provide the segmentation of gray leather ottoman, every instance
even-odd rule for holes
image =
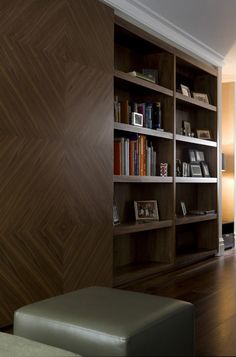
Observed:
[[[15,312],[14,321],[14,334],[78,353],[84,356],[132,356],[136,355],[173,356],[192,356],[194,349],[194,327],[193,304],[173,299],[115,289],[99,287],[90,287],[35,303],[21,308]]]
[[[70,352],[50,346],[33,341],[20,337],[0,332],[0,356],[3,357],[65,357],[78,356],[71,352]]]

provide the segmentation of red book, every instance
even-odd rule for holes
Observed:
[[[115,140],[114,143],[114,175],[121,175],[121,142],[119,140]]]

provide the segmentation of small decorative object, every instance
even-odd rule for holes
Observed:
[[[176,162],[176,176],[179,177],[182,175],[182,165],[181,160],[177,159]]]
[[[151,80],[154,81],[155,81],[156,85],[158,82],[158,70],[154,69],[148,69],[144,68],[143,70],[142,68],[142,73]]]
[[[199,139],[210,140],[211,140],[211,135],[210,131],[206,129],[207,130],[202,129],[198,129],[196,130],[197,136]]]
[[[117,206],[115,202],[113,202],[113,225],[116,225],[120,223],[118,211]]]
[[[200,93],[192,92],[193,98],[198,99],[196,100],[202,101],[206,103],[210,103],[209,102],[207,94],[203,93]]]
[[[191,134],[191,137],[194,137],[195,135],[195,133],[193,131]]]
[[[197,161],[195,153],[195,150],[191,150],[190,148],[189,153],[189,161],[192,162],[196,162]]]
[[[190,173],[192,177],[202,177],[202,173],[200,164],[198,163],[190,163]]]
[[[131,115],[131,121],[132,125],[137,126],[138,126],[142,127],[143,125],[143,114],[135,112],[132,112]]]
[[[159,220],[159,215],[157,201],[155,200],[150,200],[148,201],[134,201],[135,216],[136,220],[136,221],[140,221],[144,222]]]
[[[182,176],[184,177],[188,177],[188,163],[184,162],[182,162]]]
[[[164,177],[168,176],[168,163],[160,163],[160,176]]]
[[[185,204],[182,200],[181,202],[180,202],[183,215],[184,216],[188,215],[187,214],[187,212]]]
[[[183,125],[184,133],[185,136],[191,136],[191,123],[187,121],[183,121]]]
[[[202,151],[195,150],[195,153],[196,161],[201,162],[205,161],[204,152]]]
[[[191,97],[191,93],[189,88],[186,86],[182,84],[180,84],[182,94],[185,96]]]
[[[208,166],[206,162],[201,162],[202,172],[204,177],[210,177],[210,174]]]

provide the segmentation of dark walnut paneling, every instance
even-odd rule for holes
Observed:
[[[71,234],[69,241],[65,250],[65,288],[70,290],[89,283],[110,285],[112,280],[112,226],[108,223],[112,221],[112,182],[113,172],[111,156],[112,152],[112,135],[113,131],[112,114],[112,94],[113,86],[112,75],[84,66],[74,62],[69,62],[66,68],[67,95],[66,100],[66,133],[65,137],[66,147],[65,171],[66,203],[66,209],[75,224],[75,229]],[[80,258],[76,258],[75,251]]]
[[[1,1],[0,8],[1,15],[0,26],[0,303],[1,307],[0,326],[11,323],[14,310],[20,306],[67,291],[95,284],[112,285],[112,164],[113,82],[112,78],[113,54],[113,17],[111,9],[96,1],[46,0],[13,0]]]
[[[113,71],[113,50],[114,44],[113,40],[114,36],[113,24],[114,20],[113,15],[113,11],[109,8],[105,6],[100,2],[96,0],[67,0],[67,5],[66,48],[67,46],[66,53],[68,58],[74,60],[91,67],[96,67],[98,70]]]
[[[1,0],[0,5],[1,20],[0,21],[0,37],[5,37],[21,44],[22,45],[26,45],[38,50],[45,51],[55,55],[64,57],[66,48],[65,44],[66,20],[65,14],[67,5],[65,0],[10,0]]]

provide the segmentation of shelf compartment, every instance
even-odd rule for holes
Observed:
[[[216,177],[212,177],[208,178],[204,177],[196,178],[198,177],[176,177],[176,183],[202,183],[200,184],[208,183],[212,184],[217,183],[217,179]]]
[[[182,225],[194,223],[200,222],[213,220],[217,219],[217,214],[207,214],[203,215],[191,215],[183,217],[177,217],[176,220],[176,225]]]
[[[123,224],[115,226],[114,225],[113,232],[114,236],[122,235],[127,234],[138,232],[153,230],[158,229],[167,228],[172,226],[173,225],[173,221],[171,220],[162,220],[160,221],[151,222],[145,223],[136,223]]]
[[[134,264],[129,264],[115,269],[114,274],[114,281],[113,285],[118,286],[126,284],[135,280],[136,280],[160,273],[167,270],[170,270],[173,264],[160,263],[152,262],[148,262],[150,263]]]
[[[130,176],[118,175],[114,175],[113,178],[113,182],[128,183],[172,183],[173,181],[173,177],[169,176],[168,177],[154,176]]]
[[[203,102],[200,101],[190,97],[184,96],[183,94],[176,92],[176,99],[192,105],[193,105],[206,109],[210,111],[216,112],[217,110],[216,106]]]
[[[209,147],[217,147],[217,143],[214,141],[200,139],[192,137],[184,136],[185,135],[176,134],[176,141],[179,141],[188,143],[192,144],[208,146]]]
[[[129,74],[118,70],[114,70],[114,77],[120,80],[121,80],[140,86],[144,87],[153,91],[164,94],[168,96],[173,97],[173,91],[167,88],[161,86],[157,84],[146,81],[137,77],[133,76]]]
[[[190,264],[205,259],[209,258],[213,256],[217,253],[217,251],[216,249],[213,249],[209,250],[201,250],[199,251],[186,254],[180,254],[176,256],[175,265],[177,267],[178,267]]]
[[[173,134],[169,132],[162,131],[158,131],[151,129],[143,127],[139,127],[132,125],[121,123],[115,122],[114,125],[114,129],[117,130],[128,132],[141,134],[154,137],[166,139],[173,140]]]

